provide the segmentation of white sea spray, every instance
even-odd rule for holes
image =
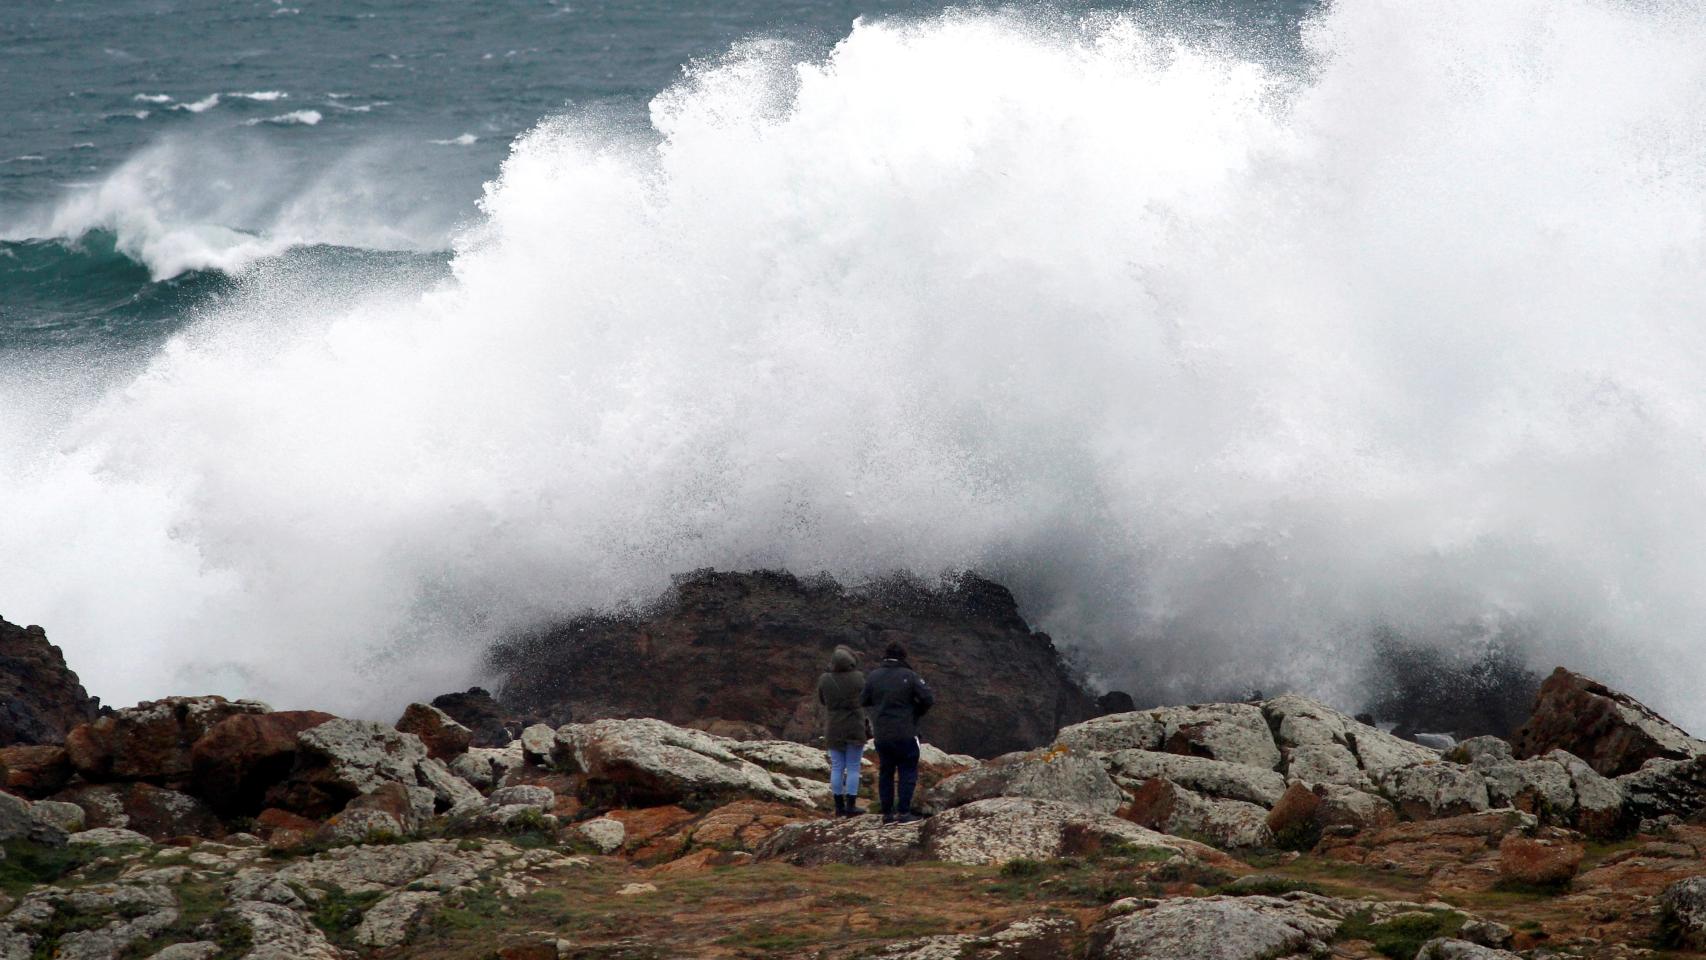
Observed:
[[[311,284],[258,277],[135,375],[73,397],[15,370],[0,376],[1,593],[9,619],[46,623],[94,690],[116,701],[203,690],[372,713],[469,677],[487,640],[532,617],[646,598],[692,567],[778,566],[845,576],[974,568],[1013,585],[1028,615],[1116,683],[1187,698],[1245,681],[1315,691],[1351,707],[1371,627],[1474,644],[1512,621],[1530,627],[1540,658],[1600,672],[1701,730],[1706,454],[1706,169],[1699,164],[1706,16],[1695,6],[1563,0],[1368,2],[1335,5],[1307,28],[1308,68],[1282,71],[1128,17],[1068,26],[965,12],[911,25],[864,22],[825,59],[801,62],[762,42],[700,67],[653,103],[656,141],[636,141],[581,122],[549,121],[519,143],[457,248],[453,281],[435,289],[317,297]]]

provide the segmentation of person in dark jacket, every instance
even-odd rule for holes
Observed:
[[[831,769],[830,783],[837,816],[857,816],[865,812],[856,805],[867,723],[860,701],[865,684],[865,675],[856,669],[856,659],[852,650],[844,645],[834,648],[829,671],[822,674],[818,683],[818,698],[827,711],[826,739]]]
[[[916,785],[919,750],[917,723],[935,702],[935,694],[907,662],[907,651],[898,643],[889,643],[881,664],[871,672],[864,685],[859,701],[868,709],[879,759],[879,795],[884,823],[905,823],[917,820],[910,810]],[[899,780],[897,801],[895,780]]]

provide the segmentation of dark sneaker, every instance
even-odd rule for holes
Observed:
[[[895,816],[891,822],[897,824],[907,824],[921,821],[923,818],[911,813],[903,813]]]
[[[891,813],[884,813],[882,816],[882,824],[889,824],[896,823],[897,819],[895,815]]]

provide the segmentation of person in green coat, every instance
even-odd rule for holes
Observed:
[[[831,655],[830,670],[821,675],[818,685],[818,698],[827,710],[826,739],[831,770],[830,784],[837,816],[856,816],[865,812],[856,805],[867,722],[860,701],[866,678],[857,668],[856,656],[850,648],[840,644]]]

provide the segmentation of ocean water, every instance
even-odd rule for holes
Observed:
[[[1574,0],[943,7],[916,3],[120,2],[14,4],[0,22],[0,615],[46,626],[94,692],[115,702],[202,690],[385,717],[404,701],[477,681],[488,642],[538,618],[644,601],[685,569],[778,566],[846,578],[977,569],[1014,587],[1024,611],[1105,683],[1153,700],[1297,689],[1357,707],[1378,636],[1398,636],[1471,660],[1495,648],[1598,673],[1696,728],[1706,728],[1706,560],[1706,11],[1695,3]]]

